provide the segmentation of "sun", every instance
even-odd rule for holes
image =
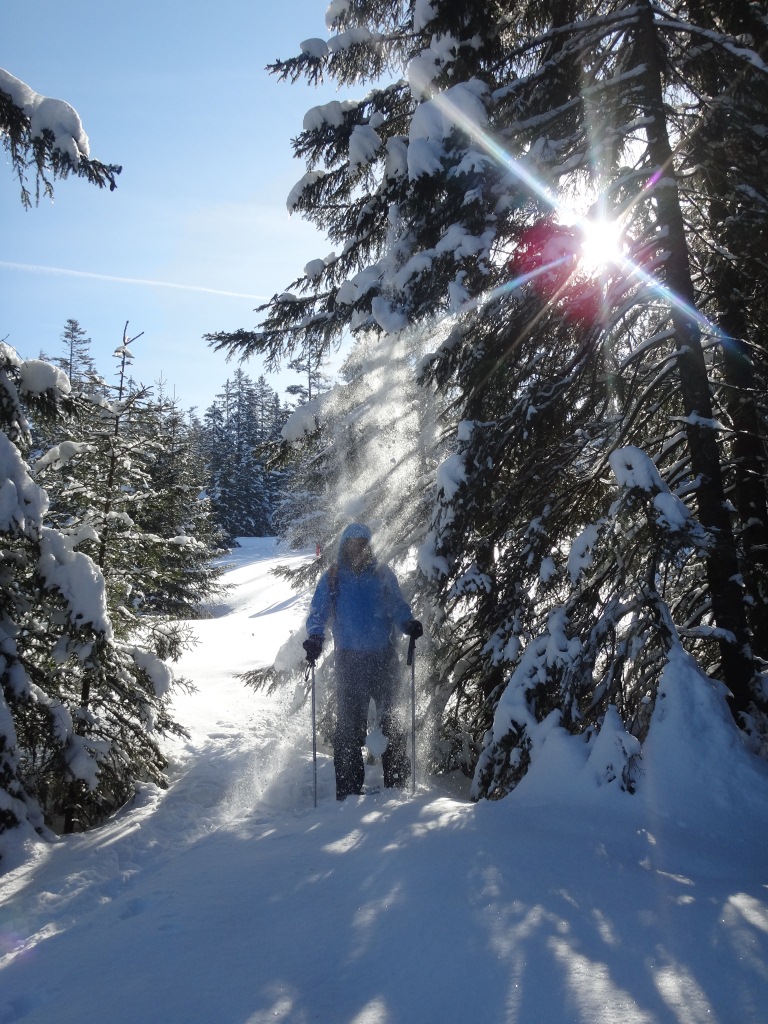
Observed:
[[[581,237],[579,260],[580,267],[588,275],[597,275],[606,270],[609,266],[621,264],[624,258],[623,245],[623,228],[619,221],[607,218],[584,218],[578,224]]]

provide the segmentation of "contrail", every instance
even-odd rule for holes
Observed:
[[[202,286],[188,285],[155,280],[125,277],[40,265],[0,260],[0,267],[48,274],[61,275],[118,283],[190,291],[215,295],[253,300],[263,302],[268,300],[267,296],[236,292],[210,288]]]

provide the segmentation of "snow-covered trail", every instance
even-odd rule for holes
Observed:
[[[0,1024],[96,1024],[267,1024],[460,1024],[765,1024],[768,1001],[768,859],[763,836],[768,814],[743,823],[739,814],[702,819],[622,798],[576,802],[534,792],[496,804],[471,805],[444,787],[421,787],[416,797],[381,794],[335,803],[328,756],[321,757],[319,807],[312,808],[309,714],[289,714],[290,694],[271,699],[251,692],[232,676],[259,658],[267,662],[305,613],[307,603],[267,574],[279,556],[271,544],[251,542],[238,553],[226,613],[196,625],[201,642],[183,665],[199,692],[177,697],[178,715],[190,730],[190,740],[174,745],[175,780],[166,793],[147,788],[135,805],[95,832],[42,847],[29,865],[0,877]]]

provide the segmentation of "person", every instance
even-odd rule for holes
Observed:
[[[381,760],[385,787],[404,787],[410,773],[405,734],[397,721],[399,675],[395,644],[396,630],[417,640],[424,632],[421,623],[414,619],[392,569],[377,562],[372,549],[370,529],[363,523],[353,523],[345,528],[340,537],[337,562],[323,573],[314,592],[306,625],[308,637],[303,644],[309,663],[313,665],[321,654],[326,636],[326,628],[330,624],[334,640],[337,719],[333,744],[337,800],[363,792],[365,769],[362,750],[366,737],[369,700],[375,700],[381,730],[388,742]]]

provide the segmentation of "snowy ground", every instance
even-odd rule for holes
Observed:
[[[568,792],[557,791],[547,770],[502,803],[473,805],[443,784],[421,784],[415,797],[380,794],[335,803],[329,757],[321,753],[318,808],[313,808],[309,713],[289,714],[290,695],[269,699],[244,688],[232,675],[257,662],[267,663],[305,614],[307,601],[268,575],[279,555],[273,542],[249,541],[235,554],[228,580],[235,587],[216,617],[195,625],[201,642],[182,667],[200,689],[177,699],[177,713],[192,735],[174,747],[173,785],[165,792],[147,789],[136,803],[99,831],[36,847],[32,860],[0,877],[0,1024],[70,1024],[265,1024],[269,1022],[340,1024],[763,1024],[768,1018],[768,788],[765,772],[739,753],[722,762],[734,741],[725,724],[693,719],[690,741],[666,746],[659,730],[644,784],[634,798],[590,783],[577,768]],[[709,753],[707,765],[684,763],[687,750],[691,759]]]

